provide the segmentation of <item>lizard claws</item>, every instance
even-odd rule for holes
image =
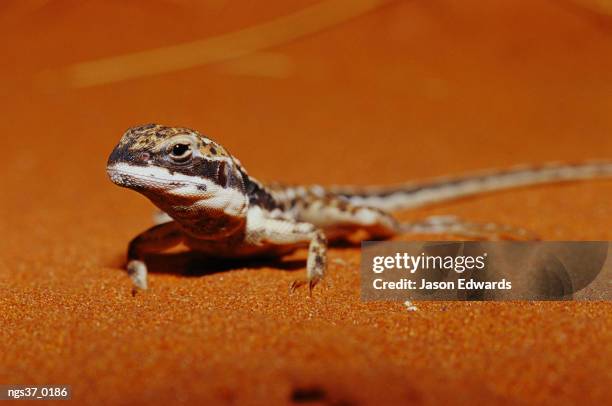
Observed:
[[[315,277],[311,279],[301,279],[295,280],[291,283],[290,288],[290,293],[294,293],[297,289],[304,285],[308,284],[309,288],[309,293],[312,297],[312,292],[315,286],[317,285],[321,278],[319,277]]]
[[[306,284],[308,282],[304,279],[297,279],[299,280],[295,280],[291,283],[289,288],[290,292],[290,293],[294,293],[298,288]]]

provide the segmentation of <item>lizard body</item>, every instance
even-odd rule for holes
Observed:
[[[108,158],[107,173],[114,184],[135,190],[150,199],[161,211],[157,216],[156,225],[137,236],[129,243],[127,268],[136,288],[147,289],[147,270],[144,257],[149,253],[160,252],[182,243],[195,250],[213,257],[227,257],[282,256],[302,247],[308,246],[307,277],[292,284],[292,290],[305,283],[313,288],[325,273],[327,241],[348,240],[358,232],[366,232],[371,239],[385,239],[401,233],[447,233],[474,237],[527,236],[524,231],[491,224],[478,224],[463,222],[453,217],[432,217],[420,222],[401,224],[389,213],[393,210],[410,208],[503,189],[545,183],[607,177],[612,177],[612,162],[596,162],[581,164],[553,164],[537,167],[523,167],[456,178],[441,178],[428,183],[399,185],[390,187],[292,186],[277,184],[265,184],[250,176],[238,160],[217,142],[191,129],[150,124],[129,129]]]

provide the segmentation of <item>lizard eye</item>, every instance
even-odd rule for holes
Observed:
[[[192,154],[192,150],[190,144],[182,143],[175,143],[170,149],[170,158],[176,162],[182,163],[187,161],[191,158]]]

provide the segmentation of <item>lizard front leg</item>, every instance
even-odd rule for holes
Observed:
[[[307,278],[295,280],[290,287],[291,292],[308,282],[310,293],[323,276],[327,265],[327,240],[323,231],[321,230],[315,229],[310,235],[307,262]]]
[[[327,264],[327,241],[324,231],[309,223],[299,222],[287,219],[270,218],[263,216],[258,209],[255,214],[251,213],[248,223],[247,232],[247,239],[251,240],[251,244],[278,246],[279,248],[288,247],[297,247],[308,244],[307,275],[305,279],[300,279],[293,282],[290,287],[292,292],[299,287],[308,283],[310,292],[324,275]]]
[[[154,226],[143,232],[136,237],[129,243],[128,250],[128,255],[127,270],[135,288],[147,289],[147,267],[144,261],[144,256],[148,253],[159,252],[170,248],[180,243],[183,238],[182,232],[176,222],[172,221]]]

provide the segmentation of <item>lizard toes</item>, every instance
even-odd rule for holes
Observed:
[[[292,293],[300,287],[308,283],[309,282],[305,279],[297,279],[292,282],[289,289],[290,289],[290,293]]]
[[[298,279],[293,281],[290,286],[290,293],[294,292],[299,288],[305,285],[308,285],[309,290],[309,294],[312,295],[312,291],[321,279],[320,277],[314,277],[311,279]]]
[[[310,295],[312,295],[312,291],[321,279],[320,277],[316,276],[309,280],[309,291]]]

